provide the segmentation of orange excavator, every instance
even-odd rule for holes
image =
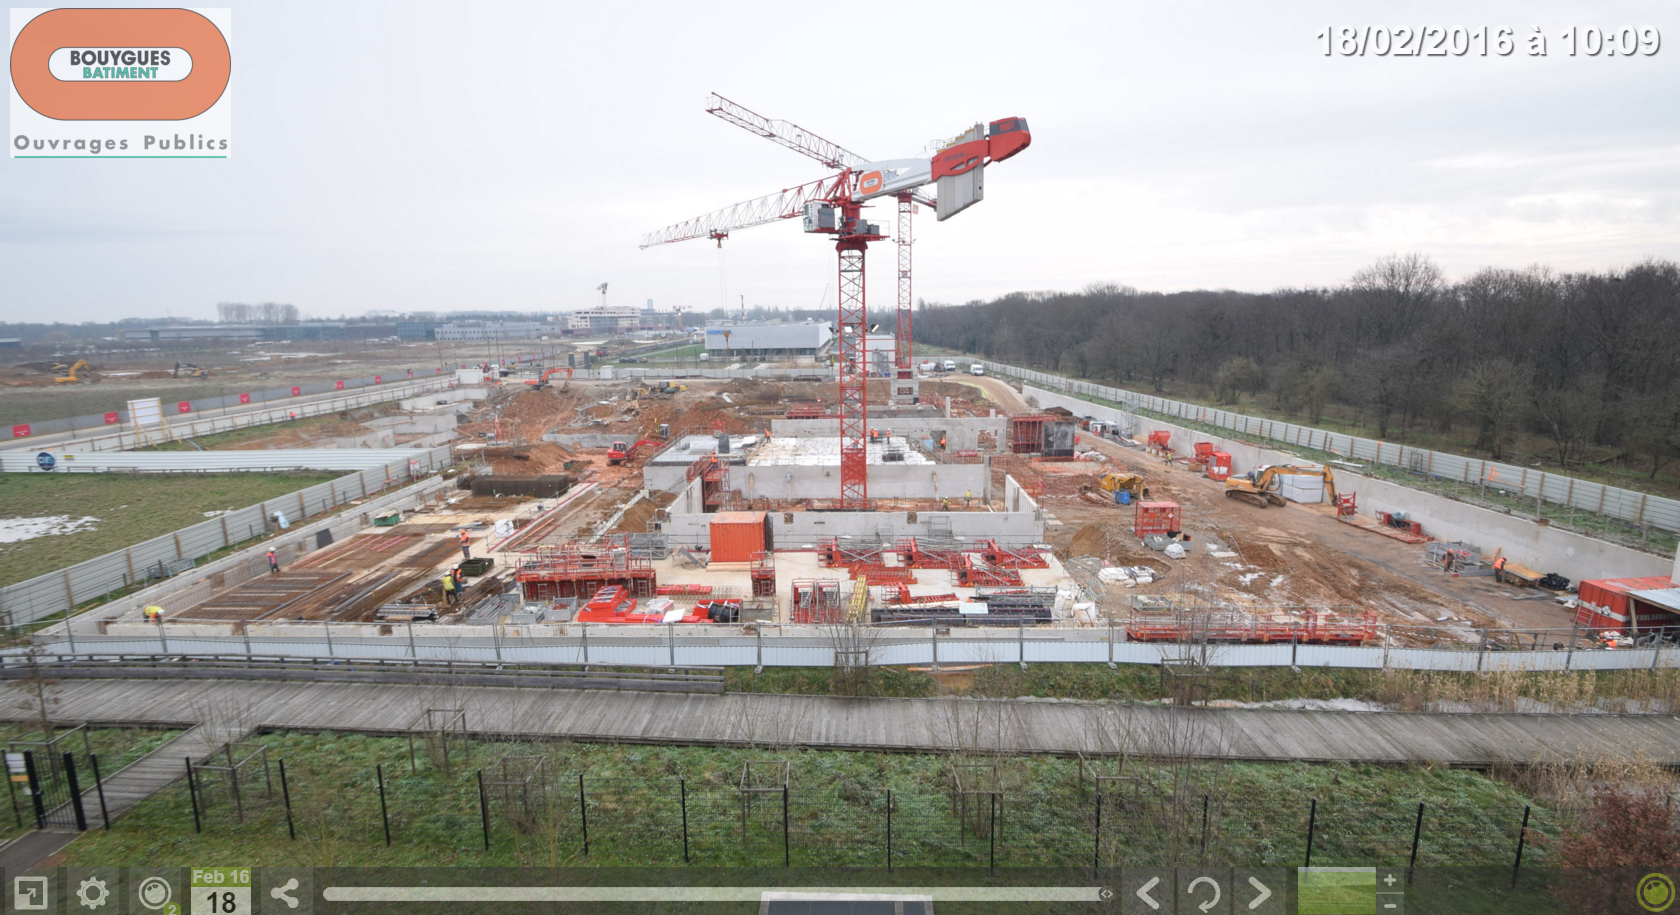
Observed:
[[[551,368],[546,371],[537,379],[526,379],[525,384],[539,390],[548,386],[550,377],[558,373],[564,373],[565,381],[560,388],[561,392],[567,390],[574,371],[573,367],[569,366]]]
[[[640,449],[647,447],[656,449],[664,446],[667,442],[655,439],[641,439],[631,444],[621,441],[613,442],[608,451],[608,459],[609,465],[616,465],[633,459]]]

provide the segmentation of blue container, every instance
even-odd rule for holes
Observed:
[[[1131,497],[1129,491],[1124,490],[1116,491],[1116,500],[1121,505],[1131,505]]]

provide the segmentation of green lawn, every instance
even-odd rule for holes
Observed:
[[[206,511],[237,509],[337,478],[340,474],[325,472],[166,474],[139,476],[123,474],[0,474],[0,528],[5,520],[57,516],[97,518],[88,528],[65,534],[39,536],[17,542],[0,543],[0,587],[34,577],[206,520]]]
[[[136,449],[142,451],[174,451],[213,450],[226,446],[268,438],[284,432],[314,432],[325,426],[343,423],[338,414],[326,414],[318,416],[245,427],[224,432],[198,436],[190,440],[175,440]],[[378,415],[376,410],[359,411],[353,419],[360,422]]]
[[[1623,701],[1663,701],[1680,708],[1680,670],[1582,671],[1509,671],[1480,673],[1314,668],[1218,668],[1206,679],[1206,690],[1192,697],[1241,702],[1263,702],[1294,699],[1355,699],[1406,710],[1417,710],[1439,700],[1510,708],[1518,697],[1560,705],[1596,705],[1621,712]],[[942,685],[927,673],[898,668],[876,668],[871,672],[868,692],[875,696],[906,698],[932,697],[951,686],[975,696],[1056,698],[1095,701],[1157,701],[1172,694],[1156,666],[1122,665],[1112,671],[1104,664],[1031,664],[1024,670],[1006,662],[977,669],[969,676],[970,682]],[[767,668],[758,673],[743,667],[725,669],[726,688],[732,692],[826,695],[836,692],[831,668]]]
[[[692,360],[705,350],[704,343],[680,346],[672,349],[655,351],[642,356],[652,362],[679,360]]]
[[[204,829],[196,833],[187,788],[177,783],[144,802],[107,833],[88,834],[67,848],[70,865],[189,864],[340,866],[683,866],[684,788],[690,865],[718,867],[795,866],[879,867],[886,862],[887,792],[892,791],[893,864],[900,867],[984,866],[995,849],[1000,866],[1078,867],[1090,864],[1098,831],[1094,774],[1115,772],[1118,761],[833,752],[778,748],[732,749],[541,743],[472,743],[470,762],[459,748],[447,774],[421,745],[413,772],[406,739],[341,734],[278,733],[251,740],[245,751],[265,743],[276,765],[274,794],[244,783],[245,823],[237,822],[224,789],[209,787],[200,797]],[[1311,800],[1317,799],[1312,863],[1324,865],[1405,864],[1418,802],[1428,805],[1419,866],[1509,865],[1526,797],[1501,781],[1469,771],[1339,765],[1218,763],[1142,764],[1132,760],[1123,773],[1142,778],[1135,786],[1107,782],[1099,857],[1104,866],[1206,863],[1293,867],[1304,859]],[[744,806],[738,785],[745,762],[789,762],[785,852],[782,792],[770,789]],[[966,810],[952,789],[953,763],[965,765],[969,784],[985,792],[996,765],[997,817],[986,792],[967,796]],[[297,839],[290,839],[277,773],[284,759]],[[1530,836],[1556,833],[1559,818],[1536,806]],[[490,850],[484,850],[478,774],[488,781]],[[376,765],[382,765],[392,842],[385,845]],[[585,855],[579,774],[587,811],[588,851]],[[1534,841],[1525,861],[1543,864],[1545,851]]]

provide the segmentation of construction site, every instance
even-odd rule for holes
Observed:
[[[642,248],[700,239],[721,245],[735,231],[787,220],[836,248],[839,301],[834,322],[807,353],[717,370],[590,365],[609,351],[592,343],[549,347],[538,355],[462,360],[415,384],[417,396],[337,414],[340,422],[299,431],[295,409],[268,432],[255,418],[239,443],[211,447],[302,454],[313,446],[450,449],[446,476],[397,510],[369,514],[347,540],[323,536],[180,582],[166,594],[86,614],[87,635],[121,638],[295,638],[315,623],[351,625],[350,638],[458,638],[573,637],[580,626],[715,627],[816,637],[839,626],[1091,630],[1111,641],[1526,649],[1630,645],[1665,628],[1680,615],[1664,559],[1602,544],[1522,547],[1523,536],[1434,513],[1434,496],[1378,482],[1357,462],[1316,460],[1026,383],[1013,367],[927,358],[914,350],[912,256],[914,214],[930,209],[941,222],[980,202],[982,173],[1028,149],[1032,137],[1021,117],[981,123],[945,142],[930,159],[869,160],[806,130],[711,95],[706,112],[838,171],[833,176],[649,233]],[[885,322],[866,305],[866,251],[891,238],[896,256],[896,305]],[[143,424],[130,403],[131,440],[115,434],[118,451],[195,439],[156,415]],[[770,353],[773,333],[741,326],[720,331],[726,358],[733,332],[747,352]],[[892,205],[895,232],[865,218],[866,205]],[[40,368],[73,383],[87,363]],[[1608,593],[1635,601],[1638,610],[1605,610]],[[652,354],[674,345],[656,339],[623,352]],[[176,363],[173,377],[197,377],[198,366]]]

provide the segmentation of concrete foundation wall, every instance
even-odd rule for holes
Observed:
[[[1680,575],[1680,555],[1673,564],[1660,557],[1436,495],[1368,477],[1340,468],[1334,468],[1339,492],[1356,494],[1359,513],[1372,518],[1379,511],[1402,512],[1421,523],[1426,534],[1438,540],[1469,542],[1490,554],[1497,549],[1511,562],[1540,571],[1561,574],[1572,580]],[[1170,444],[1177,453],[1190,453],[1195,442],[1213,442],[1217,449],[1231,453],[1234,476],[1268,464],[1322,465],[1285,452],[1268,449],[1144,417],[1136,417],[1139,438],[1146,438],[1149,431],[1166,430],[1172,433]],[[1078,415],[1117,421],[1121,411],[1027,385],[1022,392],[1043,407],[1062,406]]]
[[[981,465],[920,464],[871,464],[868,469],[868,494],[872,499],[925,498],[960,498],[969,491],[978,499],[984,492],[985,468]],[[834,499],[839,497],[839,466],[748,465],[731,468],[730,487],[741,490],[744,497],[796,500],[813,499]]]
[[[978,438],[981,432],[991,432],[995,443],[1001,445],[1004,439],[1006,419],[1002,417],[872,417],[870,427],[891,430],[894,434],[920,442],[931,435],[937,444],[938,435],[943,433],[946,440],[946,450],[976,450],[979,446]],[[837,420],[831,419],[812,419],[800,420],[776,419],[771,422],[772,435],[815,436],[833,437],[838,434]]]
[[[890,538],[931,535],[933,517],[949,518],[951,536],[968,539],[994,538],[1006,544],[1016,546],[1043,542],[1043,522],[1036,512],[919,512],[911,522],[911,512],[818,512],[802,511],[789,513],[769,512],[777,547],[795,549],[813,547],[821,540],[829,537]],[[711,514],[674,514],[664,530],[671,542],[709,545]]]
[[[881,537],[928,536],[933,533],[932,518],[948,519],[951,536],[969,539],[994,538],[1013,546],[1043,542],[1044,522],[1039,507],[1011,478],[1006,478],[1005,495],[1010,511],[858,512],[769,512],[778,548],[798,548],[828,537]],[[709,545],[711,515],[702,512],[701,481],[697,480],[682,487],[670,507],[671,519],[663,528],[673,543]]]
[[[453,431],[459,423],[456,412],[426,412],[378,418],[365,424],[371,428],[388,429],[398,434],[418,434]]]
[[[334,448],[391,448],[396,447],[394,430],[389,429],[377,429],[370,432],[355,436],[335,437],[330,440]]]
[[[486,389],[479,387],[462,387],[399,401],[400,409],[412,412],[424,412],[432,410],[442,405],[461,404],[463,409],[472,401],[480,401],[486,398]]]
[[[1561,574],[1572,580],[1658,576],[1671,573],[1671,563],[1666,559],[1512,516],[1350,473],[1337,475],[1340,491],[1357,493],[1359,513],[1373,517],[1377,511],[1404,511],[1407,517],[1421,522],[1427,534],[1439,540],[1470,542],[1490,554],[1497,548],[1512,562],[1539,571]]]
[[[971,491],[976,499],[985,497],[988,472],[984,465],[892,465],[870,465],[868,491],[871,498],[886,499],[913,498],[944,498],[959,499]],[[839,467],[797,466],[734,465],[730,472],[730,487],[741,491],[744,498],[796,501],[810,499],[836,499],[839,494]],[[679,492],[686,484],[686,466],[648,465],[643,472],[644,485],[651,492]]]

